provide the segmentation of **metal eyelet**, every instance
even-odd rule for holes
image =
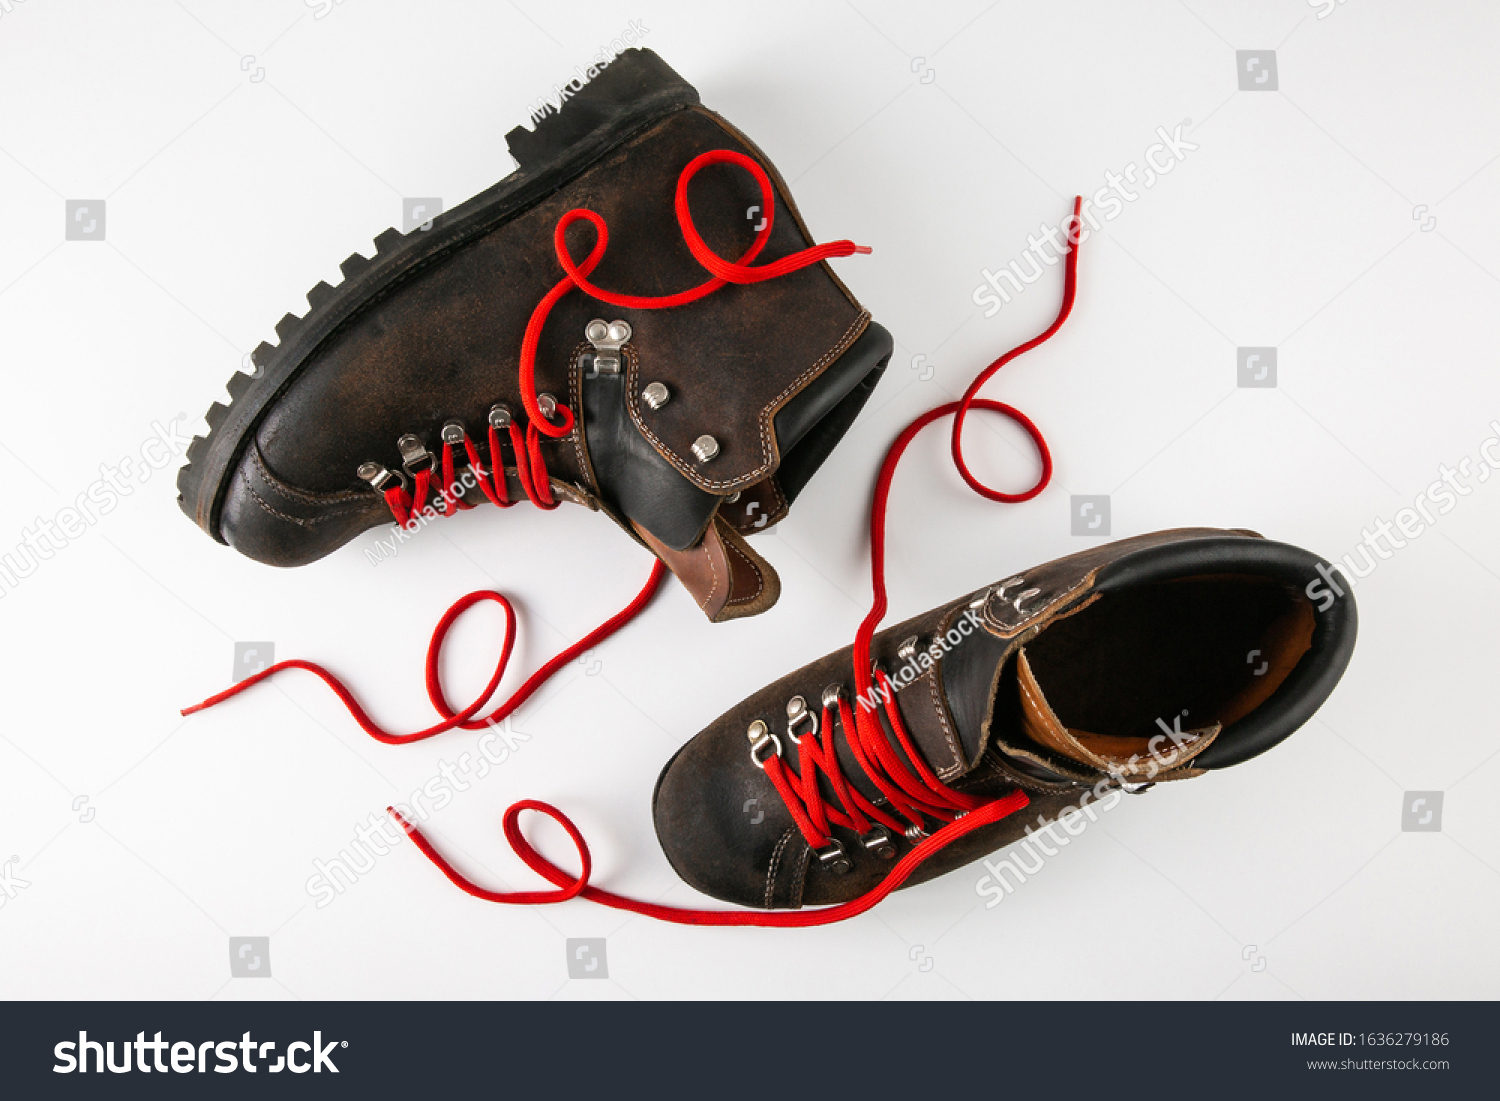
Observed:
[[[821,703],[825,709],[837,710],[839,701],[843,693],[843,686],[839,684],[830,684],[823,689],[821,696]]]
[[[491,426],[498,430],[508,429],[512,422],[512,411],[509,405],[503,402],[497,402],[490,409],[488,415],[488,421]]]
[[[808,708],[804,698],[799,695],[791,698],[786,705],[787,723],[787,733],[794,744],[800,744],[803,736],[817,737],[819,728],[818,717]],[[809,724],[809,729],[806,735],[800,735],[797,730],[798,724],[806,720]]]
[[[815,850],[820,866],[837,875],[844,875],[853,870],[853,862],[849,857],[842,843],[836,839],[832,839],[828,845],[823,848]]]
[[[780,756],[782,749],[781,744],[775,734],[771,733],[766,723],[757,719],[747,728],[747,737],[750,742],[750,756],[753,763],[763,770],[771,757]],[[767,747],[772,747],[770,752],[764,752]]]
[[[408,475],[415,476],[419,469],[432,469],[435,459],[416,435],[406,434],[398,438],[397,445],[402,457],[403,468]]]
[[[907,839],[914,842],[919,840],[928,836],[927,831],[920,826],[913,825],[906,828],[904,835]]]
[[[360,465],[357,470],[357,476],[368,483],[378,492],[383,494],[392,487],[393,482],[403,488],[407,487],[405,476],[399,471],[392,471],[375,462],[367,462]]]
[[[882,859],[887,860],[895,859],[896,849],[894,841],[888,829],[882,825],[875,825],[871,830],[860,838],[860,843],[865,850]]]
[[[1025,577],[1017,575],[1000,582],[993,590],[995,596],[1002,601],[1005,597],[1006,590],[1014,586],[1025,584]]]
[[[444,424],[441,430],[441,438],[443,443],[461,447],[467,437],[465,428],[462,422],[457,420],[450,420]]]

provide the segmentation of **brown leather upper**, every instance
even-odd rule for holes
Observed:
[[[688,289],[710,277],[687,250],[675,221],[673,199],[678,173],[698,152],[719,148],[758,154],[710,111],[690,107],[626,143],[561,191],[480,239],[438,260],[363,312],[323,347],[315,370],[305,371],[265,417],[256,436],[265,461],[281,480],[306,492],[335,495],[360,486],[354,469],[366,459],[396,465],[395,436],[410,431],[434,445],[443,422],[455,416],[480,433],[489,405],[501,400],[521,409],[518,376],[521,336],[536,304],[562,276],[551,238],[560,216],[578,206],[601,214],[610,228],[608,251],[591,278],[598,285],[621,293],[656,296]],[[664,310],[626,310],[608,306],[575,291],[564,296],[546,321],[537,356],[537,391],[567,396],[569,370],[586,323],[600,315],[628,317],[641,381],[665,381],[673,397],[661,411],[631,410],[647,437],[694,483],[725,493],[759,482],[775,464],[776,446],[768,431],[769,418],[859,334],[869,319],[824,264],[751,286],[727,286],[693,303]],[[726,257],[736,258],[754,238],[747,210],[761,201],[749,174],[731,166],[710,166],[689,190],[695,224],[709,245]],[[784,193],[778,193],[776,223],[763,259],[785,255],[810,244]],[[548,468],[560,483],[589,484],[571,438],[548,446]],[[692,460],[690,446],[703,433],[715,436],[721,453],[707,465]],[[584,258],[593,244],[591,227],[577,223],[567,234],[574,258]]]
[[[1067,810],[1120,787],[1201,776],[1197,760],[1221,739],[1231,720],[1210,714],[1237,712],[1246,689],[1264,702],[1305,656],[1307,602],[1300,592],[1256,572],[1251,553],[1234,550],[1234,544],[1273,546],[1313,580],[1313,556],[1243,531],[1179,529],[1098,546],[1038,567],[875,634],[870,658],[890,673],[916,666],[894,697],[903,723],[918,753],[950,787],[989,799],[1022,789],[1032,806],[972,833],[931,856],[906,883],[924,882],[1012,842]],[[816,712],[825,685],[852,687],[852,648],[843,648],[779,680],[729,710],[684,747],[663,771],[653,804],[658,836],[671,863],[689,884],[713,896],[750,906],[791,907],[848,901],[876,887],[894,865],[863,850],[849,831],[837,830],[854,867],[838,875],[818,861],[779,797],[748,751],[747,730],[756,719],[768,724],[786,764],[800,775],[801,759],[786,720],[786,702],[799,694]],[[1097,621],[1115,634],[1109,645],[1156,646],[1152,631],[1170,630],[1175,609],[1153,618],[1151,600],[1180,596],[1171,579],[1104,591],[1105,570],[1161,552],[1201,546],[1247,562],[1243,575],[1183,575],[1184,582],[1217,584],[1187,621],[1231,667],[1210,706],[1191,701],[1210,721],[1183,724],[1171,740],[1147,717],[1145,734],[1069,722],[1069,713],[1105,713],[1076,686],[1093,678],[1088,648],[1059,650],[1049,633]],[[885,798],[860,767],[840,725],[833,743],[845,780],[878,805]],[[945,651],[933,642],[975,614],[982,626]],[[1239,648],[1245,636],[1268,648],[1264,677]],[[1159,692],[1150,692],[1130,708],[1170,720],[1175,713],[1157,708]],[[1221,631],[1211,602],[1221,590],[1244,607],[1227,607]],[[1162,653],[1191,656],[1198,634],[1189,634]],[[1045,653],[1049,669],[1032,668],[1033,649]],[[900,652],[908,638],[916,638],[916,662]],[[914,841],[896,837],[897,857],[909,851]],[[1330,651],[1341,670],[1348,646]],[[1067,688],[1054,700],[1048,677]],[[1271,612],[1255,615],[1264,599],[1272,599]],[[1126,621],[1106,608],[1129,609]],[[819,781],[833,807],[832,787]],[[1156,675],[1149,656],[1141,668]]]

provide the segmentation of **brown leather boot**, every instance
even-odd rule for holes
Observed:
[[[1114,542],[1033,569],[876,634],[869,652],[879,671],[865,700],[854,698],[850,647],[828,656],[752,695],[691,740],[665,768],[654,795],[655,828],[668,859],[684,881],[704,893],[748,907],[787,908],[847,902],[871,894],[927,834],[968,813],[993,819],[909,867],[908,886],[970,863],[1072,812],[1058,831],[1131,793],[1158,782],[1199,777],[1263,753],[1295,731],[1326,700],[1350,659],[1357,627],[1354,600],[1316,555],[1242,531],[1183,529]],[[981,894],[1009,892],[1014,886],[1003,864],[976,885]]]
[[[376,239],[376,255],[346,260],[341,285],[314,287],[306,317],[286,316],[276,328],[281,343],[254,352],[255,373],[230,379],[231,404],[210,407],[208,437],[194,440],[179,479],[182,509],[210,535],[259,561],[286,567],[311,562],[393,517],[415,532],[426,521],[488,502],[505,506],[525,496],[547,509],[564,500],[603,512],[669,566],[714,621],[759,613],[780,593],[775,572],[742,538],[777,522],[850,425],[884,370],[893,344],[822,260],[856,251],[848,241],[814,249],[784,183],[764,156],[728,122],[700,106],[696,91],[647,49],[624,53],[532,131],[517,128],[506,139],[519,169],[483,193],[407,235],[390,229]],[[601,259],[601,225],[558,225],[574,207],[594,212],[610,234]]]

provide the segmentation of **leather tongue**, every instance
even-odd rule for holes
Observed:
[[[633,521],[631,526],[686,587],[713,623],[758,614],[772,606],[780,595],[780,581],[775,571],[721,516],[715,515],[697,544],[683,551],[672,550],[640,524]]]
[[[1029,740],[1046,751],[1094,770],[1119,776],[1127,780],[1143,779],[1183,768],[1214,741],[1221,728],[1220,724],[1184,731],[1175,717],[1173,727],[1158,719],[1160,730],[1156,736],[1143,737],[1102,734],[1064,726],[1048,701],[1031,667],[1026,651],[1023,647],[1016,653],[1016,666],[1022,731]]]

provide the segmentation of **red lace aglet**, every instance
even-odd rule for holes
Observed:
[[[852,251],[857,254],[871,254],[873,249],[869,246],[855,245]]]

